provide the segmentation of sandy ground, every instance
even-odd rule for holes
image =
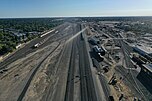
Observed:
[[[55,79],[55,75],[53,75],[55,71],[55,64],[57,61],[57,59],[60,54],[62,48],[63,48],[62,44],[53,54],[48,57],[46,61],[44,61],[34,78],[23,100],[26,101],[33,101],[33,100],[37,101],[41,100],[46,92],[47,87],[51,84],[53,84]],[[49,74],[48,72],[49,70]]]
[[[37,65],[38,65],[38,63],[42,61],[50,52],[51,51],[60,43],[57,42],[55,42],[51,44],[43,49],[37,51],[28,55],[25,57],[14,62],[8,66],[8,72],[7,72],[0,76],[0,88],[1,86],[0,91],[0,99],[3,101],[14,101],[16,100],[16,96],[19,94],[22,89],[22,88],[27,80],[29,76]],[[12,93],[13,92],[15,93]]]
[[[56,75],[58,70],[58,68],[56,65],[64,49],[63,46],[64,48],[65,41],[71,37],[73,29],[73,27],[76,27],[76,24],[69,24],[69,26],[64,29],[53,39],[52,40],[56,40],[52,42],[51,39],[50,40],[50,45],[48,42],[47,45],[35,51],[30,53],[24,57],[17,60],[8,65],[7,68],[8,71],[2,74],[0,74],[0,101],[16,101],[23,90],[27,82],[33,73],[36,68],[38,67],[38,70],[32,79],[25,95],[23,99],[25,101],[40,101],[40,100],[44,101],[43,98],[48,93],[49,87],[55,87],[52,85],[55,85],[58,80]],[[48,39],[49,38],[45,39],[48,40]],[[68,52],[71,50],[67,51]]]

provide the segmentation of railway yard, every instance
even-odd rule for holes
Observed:
[[[152,58],[147,55],[140,54],[136,48],[141,46],[141,40],[143,45],[148,43],[145,39],[144,41],[144,36],[136,38],[131,32],[127,32],[114,26],[119,26],[119,22],[106,21],[96,22],[90,22],[80,21],[76,22],[72,21],[68,21],[56,27],[52,30],[44,34],[39,37],[34,39],[23,47],[19,48],[16,52],[10,55],[0,63],[0,101],[152,101],[152,86],[150,85],[152,82],[152,75],[150,70],[145,67],[150,64]]]

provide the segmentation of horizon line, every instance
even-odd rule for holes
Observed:
[[[91,18],[96,17],[152,17],[152,16],[146,15],[148,16],[145,16],[141,15],[143,16],[138,15],[140,16],[136,15],[130,15],[132,16],[128,15],[124,16],[126,15],[121,15],[119,16],[50,16],[46,17],[48,16],[44,16],[40,17],[42,16],[38,16],[32,17],[33,16],[29,17],[0,17],[0,19],[21,19],[19,18],[23,19],[26,18],[24,19],[29,18],[78,18],[83,17],[81,18],[86,17],[93,17]]]

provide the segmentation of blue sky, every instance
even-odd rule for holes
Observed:
[[[152,16],[152,0],[1,0],[0,3],[0,16],[1,18],[8,17],[48,17],[61,16],[59,17],[66,16],[110,16]]]

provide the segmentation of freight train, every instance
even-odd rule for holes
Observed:
[[[137,54],[131,54],[131,59],[136,63],[139,65],[146,64],[147,60],[146,62],[146,59],[141,56]]]

